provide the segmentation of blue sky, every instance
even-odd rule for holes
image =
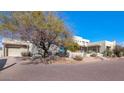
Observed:
[[[118,42],[123,42],[124,40],[124,12],[113,12],[107,11],[109,12],[102,11],[104,12],[96,11],[98,12],[91,11],[93,12],[89,11],[90,12],[82,11],[79,12],[75,11],[77,12],[71,11],[73,12],[59,12],[60,16],[65,22],[66,24],[70,26],[71,30],[73,31],[75,35],[79,35],[80,36],[88,39],[94,42],[95,41],[108,40],[113,41],[111,40],[116,40]]]

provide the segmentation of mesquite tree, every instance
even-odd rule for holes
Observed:
[[[71,35],[69,31],[68,31],[67,27],[61,19],[57,16],[56,16],[54,12],[44,12],[36,11],[34,12],[11,12],[7,14],[2,15],[0,18],[0,30],[4,32],[7,31],[11,32],[11,34],[15,34],[13,36],[22,40],[29,41],[33,44],[39,49],[43,50],[43,53],[40,53],[44,58],[48,56],[48,51],[51,45],[51,44],[55,44],[59,45],[60,44],[64,44],[62,43],[67,41],[65,40],[71,37]]]

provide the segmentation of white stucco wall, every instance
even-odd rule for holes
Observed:
[[[74,36],[73,38],[74,42],[75,42],[81,46],[87,46],[87,45],[90,41],[81,37],[77,36]]]
[[[116,41],[111,41],[113,42],[107,41],[105,41],[105,46],[110,46],[112,50],[113,49],[114,49],[116,45]]]
[[[105,42],[101,42],[101,45],[100,52],[104,52],[105,51],[107,46],[111,48],[109,49],[112,50],[115,48],[116,44],[116,42],[114,41],[110,42],[112,41],[103,41]]]
[[[114,41],[110,42],[112,41],[101,41],[99,42],[93,42],[88,44],[88,46],[98,46],[96,45],[100,46],[100,51],[99,49],[100,53],[101,53],[105,51],[107,46],[109,46],[112,51],[115,47],[116,46],[116,42]]]
[[[69,55],[69,58],[76,58],[74,57],[79,56],[83,57],[84,55],[84,51],[83,53],[81,52],[74,52],[68,51]]]
[[[3,57],[3,50],[0,50],[0,57]]]
[[[112,41],[104,41],[100,43],[101,47],[100,46],[100,51],[101,53],[105,51],[107,46],[111,48],[109,49],[112,50],[115,48],[116,44],[116,42],[114,41],[110,42]]]

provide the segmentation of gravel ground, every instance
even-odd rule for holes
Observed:
[[[15,63],[17,63],[1,71],[0,72],[0,80],[3,81],[120,81],[124,80],[124,58],[122,58],[115,60],[107,61],[97,62],[89,63],[91,62],[80,64],[52,64],[48,65],[40,64],[35,64],[22,65],[20,60],[16,60],[13,58],[8,58],[8,60],[6,66]]]

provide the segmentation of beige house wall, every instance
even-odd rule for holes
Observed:
[[[104,52],[107,48],[108,46],[110,50],[113,50],[115,48],[116,44],[116,42],[115,41],[109,42],[111,41],[102,41],[100,42],[96,42],[90,43],[89,42],[88,47],[100,46],[99,49],[100,53]]]

